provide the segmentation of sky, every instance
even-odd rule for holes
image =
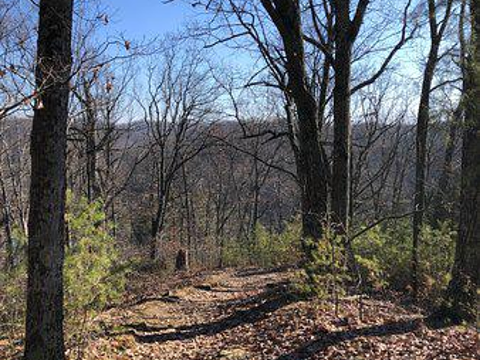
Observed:
[[[111,16],[109,27],[111,31],[124,33],[132,38],[153,37],[178,30],[182,29],[186,22],[195,18],[195,13],[192,7],[183,0],[176,0],[166,4],[164,0],[102,0],[102,4],[107,7]]]
[[[205,21],[205,16],[198,7],[194,9],[188,0],[99,0],[102,8],[105,8],[109,16],[109,21],[108,25],[105,29],[107,35],[115,37],[122,34],[125,39],[141,41],[142,40],[151,40],[155,38],[161,38],[166,34],[185,31],[187,25],[193,22],[198,22]],[[229,62],[231,66],[240,67],[251,66],[251,56],[245,53],[233,52],[224,46],[220,45],[210,49],[212,57],[220,60]]]
[[[190,5],[188,0],[95,0],[100,2],[101,6],[106,8],[110,20],[106,30],[112,36],[123,35],[125,39],[133,40],[152,39],[156,37],[161,37],[166,34],[184,30],[187,24],[197,20],[198,22],[205,21],[205,16],[201,16],[201,10]],[[255,59],[251,59],[251,54],[245,52],[233,51],[223,46],[218,46],[210,50],[213,58],[229,64],[232,68],[241,69],[254,67]],[[396,58],[403,57],[401,69],[397,68],[397,72],[403,73],[413,80],[419,76],[417,60],[406,59],[403,51]],[[401,0],[402,4],[407,0]],[[395,2],[399,0],[389,0]]]

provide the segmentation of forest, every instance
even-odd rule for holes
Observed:
[[[288,360],[473,360],[478,358],[480,231],[480,0],[76,0],[0,0],[0,359],[49,360],[147,359]]]

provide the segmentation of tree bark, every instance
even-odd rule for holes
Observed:
[[[462,100],[458,105],[448,126],[448,134],[441,174],[438,183],[438,188],[432,203],[434,207],[432,217],[432,222],[435,226],[439,226],[447,220],[453,218],[452,214],[453,214],[452,204],[455,198],[454,193],[455,187],[453,183],[454,167],[454,156],[458,137],[457,134],[462,122],[463,110]]]
[[[9,271],[13,269],[15,264],[14,253],[14,247],[13,243],[12,230],[10,220],[10,206],[9,206],[4,182],[1,171],[0,174],[0,183],[1,197],[3,213],[3,219],[2,224],[4,227],[6,239],[6,255],[5,270]]]
[[[28,256],[28,269],[25,360],[58,360],[65,359],[65,352],[63,328],[63,271],[65,228],[64,220],[65,204],[67,126],[69,89],[69,79],[72,61],[71,41],[72,29],[73,0],[41,0],[39,6],[40,12],[39,19],[36,76],[36,84],[39,95],[34,115],[31,137],[31,171]]]
[[[301,199],[303,234],[305,238],[317,240],[321,238],[323,234],[322,223],[327,211],[327,202],[328,166],[319,141],[318,112],[318,106],[308,84],[305,63],[305,53],[301,23],[301,11],[299,1],[283,0],[261,0],[264,6],[279,32],[283,42],[286,55],[286,68],[288,76],[287,90],[295,105],[298,119],[298,129],[296,129],[297,147],[296,159],[299,182],[301,190]]]
[[[350,19],[350,0],[336,0],[334,10],[336,19],[335,26],[335,57],[334,61],[335,77],[335,84],[333,96],[334,130],[334,140],[332,156],[333,157],[332,174],[332,206],[333,220],[338,226],[339,233],[343,234],[347,232],[349,223],[350,185],[351,141],[351,119],[350,112],[351,94],[350,90],[351,76],[352,48],[355,39],[351,31],[352,25]]]
[[[427,144],[429,121],[430,123],[430,96],[434,74],[439,58],[439,52],[441,43],[450,17],[453,0],[448,0],[445,5],[445,9],[444,16],[439,21],[437,12],[441,8],[435,0],[428,0],[428,13],[430,37],[430,47],[426,65],[424,70],[420,100],[417,117],[416,138],[415,191],[413,209],[413,229],[411,263],[411,285],[414,298],[417,297],[419,288],[418,271],[419,260],[418,255],[418,250],[424,219],[426,200],[425,184],[426,180]]]
[[[458,321],[462,320],[475,321],[477,309],[477,293],[479,284],[480,218],[480,75],[479,71],[480,57],[480,3],[475,0],[471,0],[472,22],[472,39],[470,60],[467,66],[465,120],[463,132],[461,192],[461,203],[459,227],[453,271],[447,294],[452,320]]]
[[[430,119],[430,93],[435,69],[438,59],[438,53],[439,43],[432,44],[423,78],[420,102],[418,112],[416,130],[416,154],[415,177],[414,211],[413,216],[413,236],[411,266],[411,283],[414,296],[416,297],[419,285],[418,278],[418,247],[424,218],[425,208],[425,175],[427,155],[427,142],[428,130]]]

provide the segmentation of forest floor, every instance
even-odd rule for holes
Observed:
[[[302,359],[357,360],[365,359],[384,360],[404,359],[409,360],[452,360],[457,359],[472,360],[477,358],[477,335],[475,330],[469,327],[449,327],[434,329],[427,326],[421,313],[404,307],[391,301],[368,298],[363,301],[363,317],[360,321],[358,299],[341,299],[339,314],[335,315],[333,304],[319,301],[301,301],[290,294],[288,283],[295,275],[293,271],[272,272],[252,269],[242,271],[230,270],[177,277],[165,282],[150,276],[140,276],[132,282],[129,299],[124,305],[101,314],[97,320],[104,331],[92,338],[81,356],[84,360],[105,359],[125,360],[130,359],[192,359],[245,360],[250,359],[295,360]],[[70,358],[77,358],[78,354],[71,354]]]

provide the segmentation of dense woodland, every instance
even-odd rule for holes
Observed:
[[[168,350],[138,356],[129,343],[118,358],[111,344],[95,357],[92,347],[129,325],[108,322],[104,316],[154,298],[180,307],[189,296],[171,292],[181,283],[195,291],[239,291],[248,303],[250,287],[260,286],[258,296],[274,296],[274,308],[261,302],[280,321],[274,332],[283,344],[304,344],[307,335],[286,330],[291,322],[282,323],[283,305],[295,303],[299,321],[312,316],[301,312],[315,307],[314,317],[332,316],[334,322],[383,317],[386,313],[368,315],[368,305],[392,307],[391,313],[421,314],[422,323],[449,328],[446,343],[462,338],[459,346],[444,353],[423,347],[421,359],[474,359],[472,327],[478,318],[480,222],[480,1],[476,0],[166,0],[164,7],[191,6],[197,17],[177,31],[152,37],[136,38],[109,30],[115,16],[115,5],[101,0],[0,0],[0,325],[0,358],[23,358],[27,360],[188,358],[193,359],[417,359],[415,353],[369,353],[364,349],[332,355],[331,349],[361,336],[383,336],[362,327],[343,337],[321,332],[310,335],[324,344],[289,352],[238,349],[209,353]],[[210,331],[203,323],[194,331],[178,325],[178,337],[163,338],[162,323],[134,328],[135,347],[142,342],[183,341],[193,336],[224,335],[241,324],[234,316]],[[259,331],[267,331],[256,308],[242,311],[240,317]],[[158,316],[187,310],[159,308],[154,311]],[[414,332],[410,325],[402,327],[405,333]],[[215,345],[199,345],[205,352]],[[263,341],[250,340],[254,348]],[[216,282],[207,276],[225,277]]]

